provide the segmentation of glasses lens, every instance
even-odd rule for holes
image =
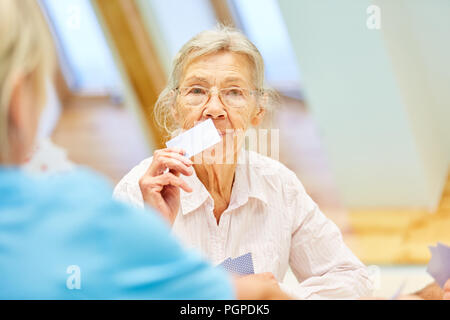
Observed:
[[[224,103],[230,106],[235,107],[241,107],[245,106],[248,98],[248,95],[245,90],[244,90],[240,88],[227,88],[221,90],[221,97]]]
[[[187,88],[182,88],[181,93],[184,98],[185,102],[189,105],[195,106],[200,105],[205,103],[208,98],[208,93],[207,89],[200,87],[185,87]]]

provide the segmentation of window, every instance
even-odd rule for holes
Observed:
[[[171,60],[183,45],[187,41],[198,33],[207,29],[213,28],[217,22],[215,14],[209,0],[163,0],[148,0],[155,15],[158,22],[159,28],[163,34],[163,37],[169,52]]]
[[[121,82],[119,74],[117,69],[94,10],[89,0],[40,0],[43,6],[53,30],[56,40],[63,72],[69,87],[73,92],[86,93],[120,95]]]
[[[300,98],[301,80],[299,76],[298,67],[295,56],[287,30],[280,10],[276,0],[228,0],[229,6],[238,25],[260,51],[264,59],[266,68],[266,77],[268,84],[285,94]]]

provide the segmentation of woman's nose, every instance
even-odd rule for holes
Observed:
[[[217,94],[212,94],[210,99],[205,106],[204,112],[203,113],[204,117],[208,118],[217,119],[225,119],[227,115],[224,106],[222,102]]]

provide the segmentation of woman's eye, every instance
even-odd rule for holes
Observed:
[[[229,89],[227,94],[231,96],[242,96],[242,91],[238,89]]]
[[[205,94],[205,89],[201,88],[197,88],[199,87],[195,88],[191,88],[191,91],[190,89],[189,94],[199,95],[201,94]]]

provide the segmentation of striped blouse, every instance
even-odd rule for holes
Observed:
[[[240,152],[229,206],[222,215],[218,224],[213,213],[214,203],[211,196],[195,174],[188,176],[181,176],[194,191],[188,194],[181,189],[180,202],[180,210],[171,230],[187,246],[197,249],[214,264],[219,264],[229,257],[235,258],[251,251],[255,273],[270,272],[281,282],[290,266],[299,283],[294,287],[281,286],[288,293],[299,299],[353,299],[363,296],[370,296],[373,287],[366,268],[344,243],[341,233],[337,226],[322,213],[315,202],[309,197],[301,183],[294,173],[279,162],[254,152]],[[140,207],[144,206],[143,198],[139,187],[139,180],[149,167],[153,158],[148,158],[135,167],[119,182],[114,191],[114,197]]]

